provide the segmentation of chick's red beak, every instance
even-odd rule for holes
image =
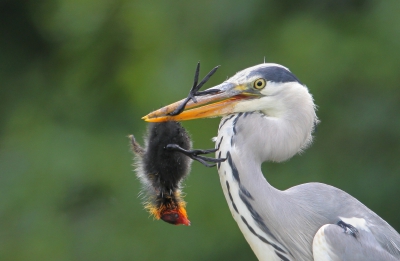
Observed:
[[[190,221],[188,220],[186,210],[182,207],[177,208],[179,209],[167,210],[162,213],[161,214],[160,218],[164,221],[171,224],[178,225],[183,225],[190,226]]]

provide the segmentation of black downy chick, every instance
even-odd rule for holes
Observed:
[[[191,159],[180,152],[170,150],[165,147],[170,144],[176,144],[186,150],[190,150],[192,145],[189,135],[179,123],[174,121],[149,124],[147,137],[145,139],[145,148],[142,148],[135,140],[133,135],[130,136],[133,151],[136,156],[136,172],[144,188],[144,192],[146,196],[145,207],[157,219],[161,219],[169,223],[179,225],[179,224],[190,225],[185,208],[186,204],[181,197],[181,182],[187,176],[190,171]]]
[[[213,164],[208,164],[207,162],[217,163],[226,160],[206,157],[200,155],[214,152],[218,149],[202,150],[191,150],[192,143],[188,134],[184,128],[178,122],[172,121],[149,124],[147,137],[145,137],[145,148],[142,148],[135,140],[134,136],[130,135],[132,149],[135,155],[136,167],[136,172],[144,188],[144,192],[147,198],[145,202],[145,208],[157,219],[161,219],[169,223],[177,225],[181,224],[186,225],[190,225],[185,208],[186,204],[181,197],[182,182],[187,176],[190,171],[191,159],[196,160],[208,167],[216,166]],[[201,82],[197,84],[200,66],[199,62],[196,71],[193,86],[186,100],[172,114],[177,115],[183,111],[188,101],[191,99],[196,102],[195,97],[212,93],[208,91],[200,92],[198,91],[205,82],[214,74],[218,67],[209,72]],[[212,92],[216,92],[219,90],[213,90]]]

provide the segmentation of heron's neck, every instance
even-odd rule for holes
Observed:
[[[294,120],[295,122],[285,118],[266,117],[262,112],[254,112],[252,113],[241,113],[229,115],[222,119],[219,128],[217,143],[220,149],[217,153],[217,157],[227,157],[226,165],[221,163],[218,167],[220,174],[225,176],[226,169],[233,169],[233,180],[240,183],[242,187],[254,194],[259,192],[270,197],[278,191],[268,183],[261,171],[261,164],[265,161],[271,161],[280,162],[288,159],[300,151],[311,138],[311,133],[312,127],[306,127],[295,128],[305,120],[300,118]],[[221,165],[226,168],[219,169]],[[308,131],[303,133],[304,128]]]
[[[282,213],[282,211],[288,211],[292,209],[286,194],[276,189],[268,183],[261,171],[261,163],[267,160],[274,161],[282,161],[291,157],[302,149],[310,140],[312,126],[298,128],[294,127],[300,125],[306,120],[299,118],[293,122],[287,119],[270,118],[261,113],[254,113],[228,115],[221,120],[217,142],[218,149],[216,157],[227,157],[226,161],[217,165],[223,190],[233,216],[256,255],[265,257],[265,252],[271,253],[267,260],[280,260],[276,254],[276,251],[291,260],[281,238],[281,233],[286,225],[281,222],[282,216],[290,215],[290,213]],[[264,239],[269,242],[260,244]],[[279,246],[273,249],[272,244]],[[281,207],[286,204],[286,208]],[[279,248],[284,252],[279,252]],[[261,236],[263,240],[259,240]]]

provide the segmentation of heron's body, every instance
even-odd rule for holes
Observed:
[[[235,147],[235,140],[251,138],[242,134],[247,132],[242,129],[234,134],[232,129],[243,120],[247,122],[240,127],[253,126],[252,121],[262,126],[261,118],[269,120],[259,113],[240,114],[229,115],[222,119],[216,143],[221,142],[220,149],[217,153],[216,157],[225,157],[229,159],[219,165],[218,170],[223,191],[231,212],[246,239],[259,260],[313,260],[313,239],[319,229],[326,224],[336,224],[340,219],[358,228],[362,234],[364,229],[369,228],[380,243],[381,247],[395,256],[400,257],[400,253],[394,245],[400,245],[400,241],[397,232],[378,216],[353,197],[339,189],[322,183],[309,183],[296,186],[284,191],[279,190],[270,185],[261,172],[261,162],[256,160],[256,155],[249,153],[243,155],[242,151],[253,151],[242,147]],[[350,237],[349,242],[356,241],[353,237],[343,233],[343,229],[340,227],[341,237]],[[247,169],[257,170],[250,173]],[[361,227],[364,221],[366,228]]]
[[[284,191],[280,191],[269,184],[261,171],[261,164],[266,161],[282,162],[288,159],[308,147],[312,140],[312,133],[317,120],[313,99],[306,87],[285,67],[275,64],[261,64],[241,71],[223,83],[211,89],[218,89],[219,92],[199,100],[199,104],[215,103],[186,111],[172,119],[181,120],[223,115],[216,140],[216,158],[228,158],[217,165],[222,188],[232,214],[242,232],[259,260],[318,260],[329,260],[333,261],[346,260],[400,260],[400,235],[386,222],[356,199],[338,188],[319,183],[309,183],[296,186]],[[172,116],[164,116],[175,108],[175,104],[148,115],[146,120],[153,118],[164,120]],[[187,107],[195,107],[192,103]]]

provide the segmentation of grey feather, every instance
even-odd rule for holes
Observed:
[[[360,230],[358,234],[357,238],[348,235],[343,232],[343,229],[338,226],[334,225],[329,225],[324,229],[325,237],[330,249],[333,254],[331,257],[333,261],[378,261],[376,260],[394,261],[398,260],[385,249],[384,249],[380,243],[376,240],[375,235],[370,232],[364,230]]]

